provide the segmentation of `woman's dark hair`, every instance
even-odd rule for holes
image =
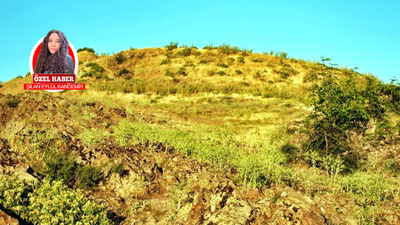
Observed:
[[[36,73],[42,73],[48,71],[51,73],[65,73],[66,68],[65,67],[65,59],[68,53],[68,42],[65,36],[61,31],[57,30],[50,30],[44,39],[42,44],[40,53],[37,59],[34,71]],[[48,46],[49,38],[52,33],[57,33],[60,38],[60,48],[53,54],[49,51]]]

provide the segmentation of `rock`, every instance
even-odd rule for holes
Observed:
[[[275,209],[272,215],[271,222],[275,224],[298,224],[311,225],[326,224],[325,219],[322,212],[320,207],[308,197],[289,188],[285,188],[280,197],[274,205]],[[283,195],[284,192],[286,196]]]
[[[0,224],[9,225],[19,225],[19,224],[18,220],[10,216],[1,210],[0,211]]]

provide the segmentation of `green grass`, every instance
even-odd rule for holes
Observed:
[[[115,127],[114,137],[119,141],[120,145],[131,145],[140,144],[154,149],[161,148],[165,148],[174,151],[178,151],[202,161],[208,162],[223,170],[232,167],[240,171],[240,178],[243,183],[250,186],[261,186],[273,183],[283,183],[292,185],[293,181],[291,169],[281,165],[286,161],[286,157],[277,149],[268,145],[264,146],[257,152],[251,153],[251,149],[237,147],[239,144],[232,135],[224,129],[219,129],[211,130],[206,127],[192,131],[188,131],[171,129],[160,129],[153,125],[138,123],[134,123],[124,120]]]

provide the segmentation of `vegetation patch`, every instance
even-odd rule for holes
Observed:
[[[4,208],[13,212],[29,223],[36,224],[112,224],[107,218],[107,214],[104,206],[100,205],[93,201],[88,199],[83,193],[77,190],[75,191],[70,189],[60,181],[52,181],[49,179],[45,179],[37,183],[22,181],[15,178],[11,178],[0,175],[0,203]]]

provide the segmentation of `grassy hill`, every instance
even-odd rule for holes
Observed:
[[[400,92],[398,84],[383,84],[372,76],[360,74],[351,69],[294,59],[281,52],[261,54],[229,45],[199,49],[193,46],[179,46],[172,42],[163,48],[131,49],[113,55],[96,53],[91,48],[79,51],[78,83],[86,83],[86,90],[49,93],[42,91],[23,91],[23,83],[31,83],[31,75],[4,83],[0,89],[0,153],[2,158],[0,169],[0,211],[13,212],[32,223],[50,221],[60,215],[69,215],[62,206],[76,209],[68,221],[107,221],[111,223],[168,224],[229,224],[235,222],[249,224],[301,222],[305,224],[361,224],[397,224],[400,220],[398,209],[400,161],[398,96]],[[43,190],[60,193],[60,200],[55,202]],[[42,207],[59,208],[43,215],[37,210]]]

